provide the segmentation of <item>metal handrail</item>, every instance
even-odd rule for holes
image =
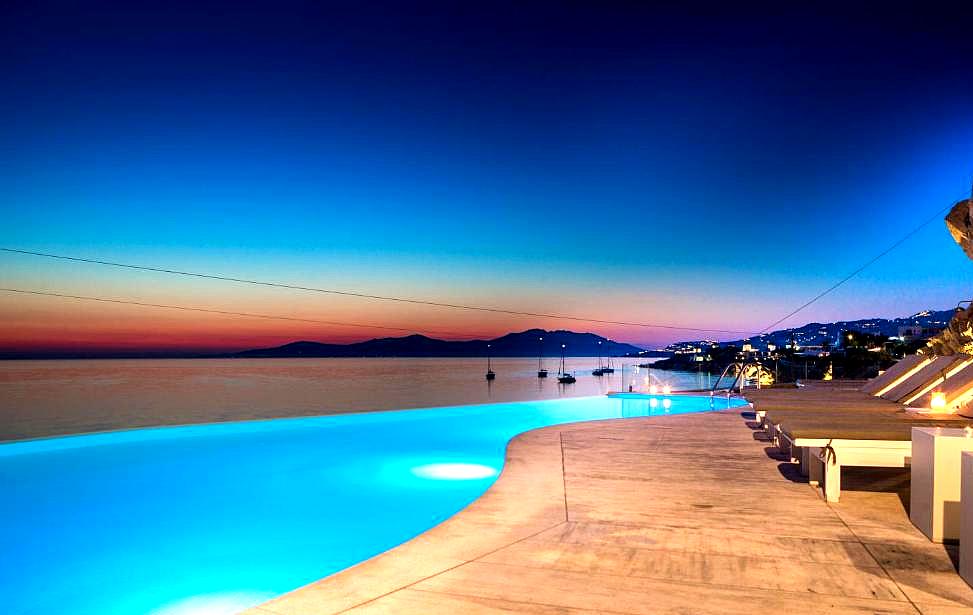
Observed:
[[[722,380],[726,375],[729,369],[738,364],[732,363],[726,366],[720,376],[717,380],[713,385],[711,390],[715,391],[718,389],[719,385]],[[732,391],[732,385],[731,388]]]
[[[763,365],[758,361],[752,361],[750,362],[735,362],[727,365],[722,374],[713,385],[712,390],[716,391],[723,378],[727,376],[727,372],[732,368],[736,368],[736,373],[732,383],[727,390],[731,392],[735,389],[741,394],[746,386],[746,369],[751,366],[756,366],[757,370],[756,385],[757,390],[761,388],[760,375]]]

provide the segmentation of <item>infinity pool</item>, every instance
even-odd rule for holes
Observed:
[[[539,427],[575,421],[697,412],[742,405],[742,401],[697,396],[594,397],[136,430],[0,444],[0,598],[4,613],[98,615],[120,614],[207,615],[233,613],[367,559],[409,539],[455,514],[488,489],[501,470],[507,441],[519,433]]]

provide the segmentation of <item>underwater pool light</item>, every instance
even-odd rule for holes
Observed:
[[[231,615],[272,598],[275,594],[268,592],[226,592],[228,593],[209,594],[193,596],[172,602],[152,611],[150,615]]]
[[[486,465],[465,463],[435,463],[416,466],[411,469],[412,474],[421,478],[437,480],[474,480],[492,477],[498,473],[496,469]]]
[[[656,408],[658,405],[658,399],[654,398],[649,399],[649,404],[651,408]]]

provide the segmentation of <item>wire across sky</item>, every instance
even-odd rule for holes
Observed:
[[[193,272],[169,268],[149,266],[90,258],[25,250],[8,247],[0,247],[0,251],[10,253],[142,271],[283,289],[360,298],[365,299],[461,310],[484,312],[517,316],[562,320],[634,327],[700,332],[739,334],[748,335],[746,331],[643,322],[621,321],[563,314],[523,311],[490,306],[458,304],[421,299],[373,294],[358,291],[331,289],[243,278],[211,273]]]
[[[167,267],[159,267],[62,254],[34,251],[11,247],[0,247],[0,251],[7,253],[132,270],[305,292],[352,297],[364,299],[469,311],[494,313],[522,317],[540,318],[623,326],[693,332],[736,334],[747,336],[763,334],[798,314],[854,278],[883,257],[902,245],[949,210],[951,206],[945,206],[889,246],[809,300],[757,332],[646,322],[619,321],[602,318],[553,313],[523,311],[500,307],[442,302],[425,299],[375,294],[356,290],[333,289],[237,277],[220,274],[188,271]],[[61,292],[14,288],[0,288],[0,292],[15,293],[184,311],[191,311],[232,316],[346,326],[382,330],[419,332],[413,328],[328,320],[312,319],[169,304],[162,304],[126,299],[77,295]],[[454,332],[426,329],[425,333],[448,335],[459,335]]]

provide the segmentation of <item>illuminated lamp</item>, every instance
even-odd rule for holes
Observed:
[[[930,406],[932,410],[943,410],[946,406],[946,396],[944,392],[934,392],[932,395]]]
[[[649,393],[653,395],[659,394],[658,393],[658,386],[654,384],[649,387]]]
[[[662,388],[662,393],[665,395],[670,395],[671,393],[671,387],[669,384],[665,384]]]

